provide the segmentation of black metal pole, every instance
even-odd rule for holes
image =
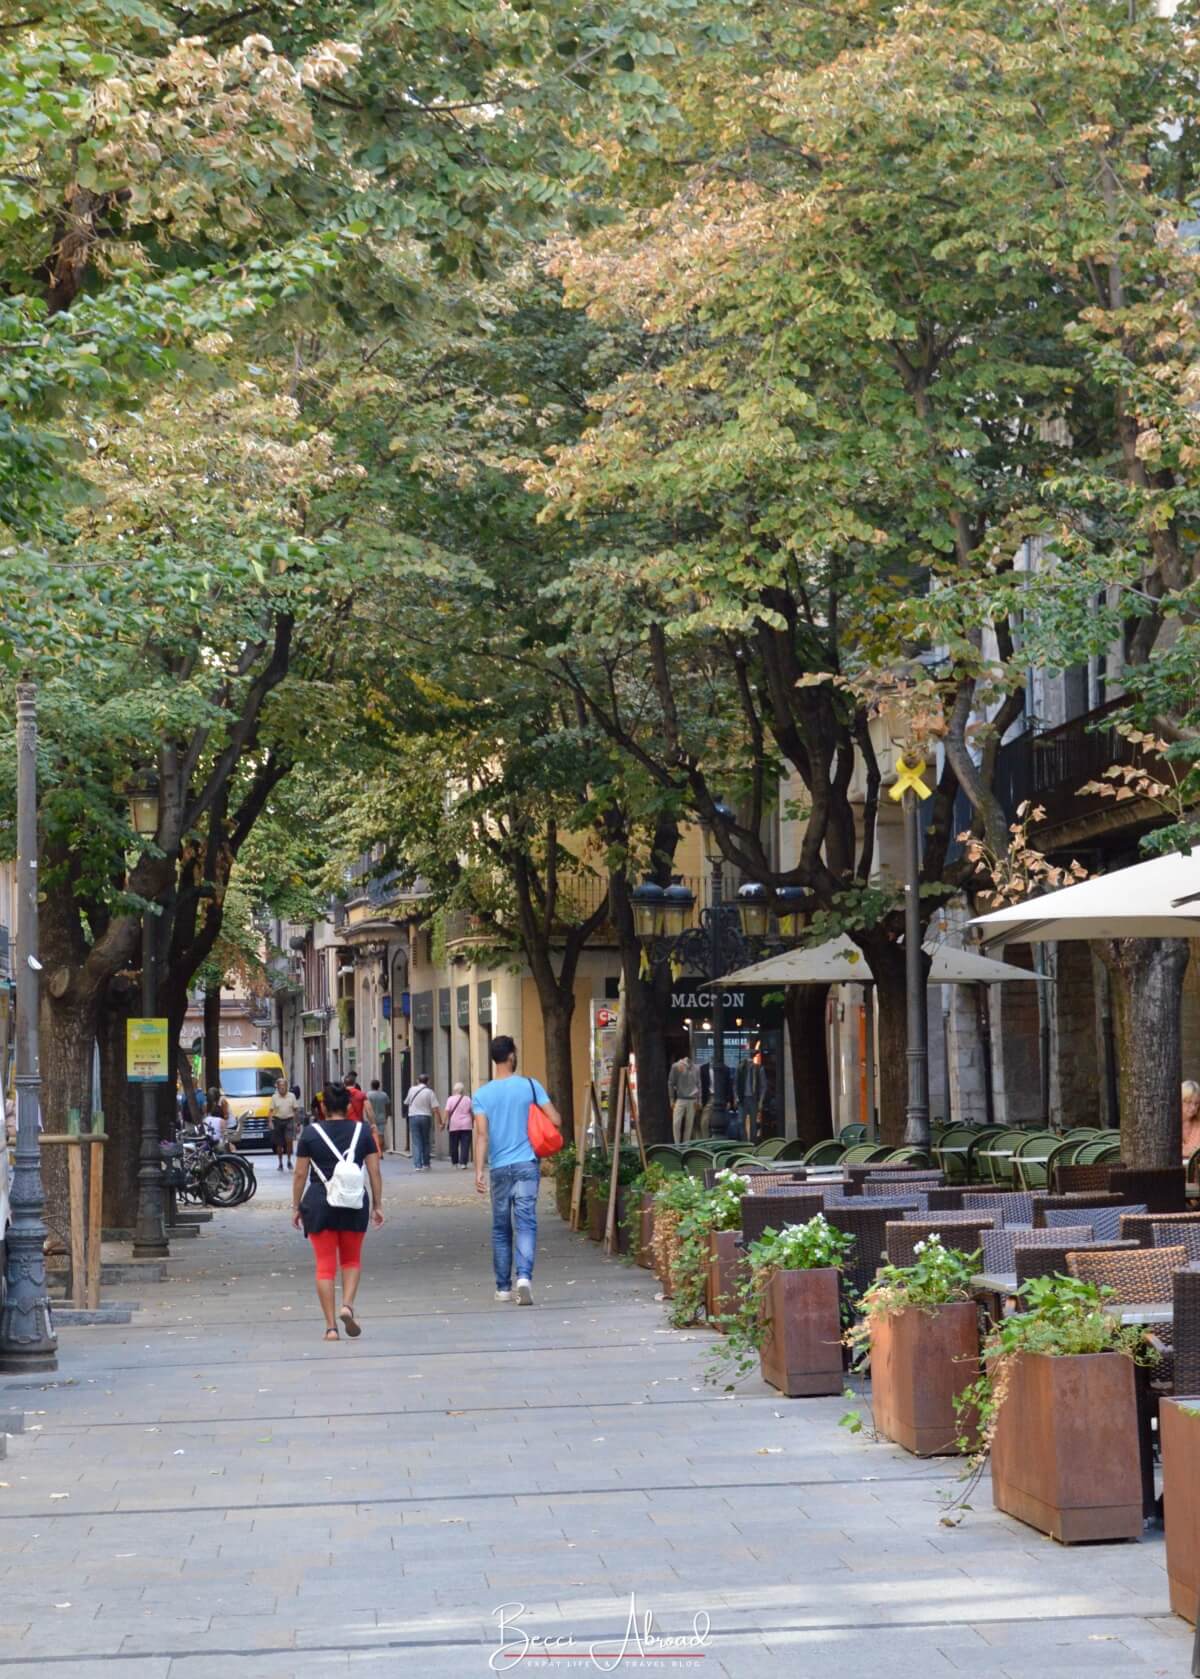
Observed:
[[[908,1094],[905,1137],[906,1145],[928,1149],[930,1142],[927,999],[922,957],[922,941],[919,897],[920,861],[919,809],[916,792],[906,787],[902,801],[905,837],[905,928]]]
[[[712,1102],[715,1115],[720,1114],[722,1126],[726,1124],[729,1105],[724,1032],[724,986],[717,982],[714,986],[713,1025]],[[723,974],[723,950],[722,929],[723,907],[723,861],[719,858],[713,862],[710,916],[711,964],[713,979],[718,982]]]
[[[39,1136],[40,1080],[39,1040],[38,891],[36,752],[36,687],[30,682],[17,684],[17,916],[16,959],[16,1085],[17,1137],[11,1195],[11,1222],[7,1233],[6,1298],[0,1321],[0,1370],[42,1372],[57,1369],[57,1343],[53,1328],[46,1282],[44,1247],[46,1233]]]
[[[142,1113],[139,1160],[137,1217],[132,1253],[134,1258],[160,1258],[169,1256],[169,1246],[164,1225],[164,1198],[157,1107],[157,1085],[147,1082],[141,1087]],[[147,1019],[154,1017],[156,1009],[155,938],[155,917],[148,905],[143,915],[142,984],[142,1010]]]

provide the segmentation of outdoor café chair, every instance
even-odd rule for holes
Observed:
[[[992,1275],[1015,1272],[1015,1246],[1019,1241],[1023,1247],[1042,1246],[1063,1247],[1064,1243],[1087,1243],[1093,1238],[1090,1226],[1082,1225],[1071,1229],[1037,1230],[1008,1227],[999,1229],[984,1230],[982,1235],[983,1271]]]
[[[1050,1229],[1076,1226],[1083,1224],[1091,1225],[1093,1241],[1115,1241],[1122,1238],[1121,1219],[1127,1214],[1142,1214],[1147,1210],[1144,1206],[1093,1208],[1050,1208],[1044,1212],[1045,1228]]]
[[[1141,1247],[1155,1246],[1154,1227],[1160,1224],[1200,1224],[1200,1211],[1170,1214],[1141,1213],[1137,1214],[1122,1209],[1121,1226],[1122,1237],[1134,1239]]]
[[[981,1250],[981,1234],[991,1229],[992,1219],[985,1215],[963,1218],[937,1217],[919,1214],[905,1214],[901,1223],[889,1222],[885,1229],[885,1251],[888,1264],[895,1266],[910,1266],[915,1263],[917,1245],[926,1242],[931,1233],[937,1233],[943,1247],[971,1255]]]
[[[968,1190],[963,1193],[962,1204],[964,1211],[994,1211],[999,1214],[998,1223],[1022,1225],[1033,1224],[1033,1200],[1030,1193],[1019,1191],[976,1191]]]
[[[1177,1246],[1182,1247],[1187,1251],[1187,1265],[1200,1265],[1200,1223],[1166,1222],[1156,1221],[1152,1226],[1154,1250]]]

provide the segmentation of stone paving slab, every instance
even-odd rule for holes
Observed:
[[[520,1601],[537,1636],[575,1640],[581,1662],[522,1662],[514,1672],[589,1671],[587,1645],[620,1646],[632,1592],[659,1632],[688,1634],[699,1614],[712,1622],[702,1660],[623,1663],[617,1671],[702,1674],[704,1679],[1064,1679],[1095,1671],[1110,1679],[1188,1672],[1191,1630],[1169,1615],[1160,1535],[1136,1544],[1065,1549],[991,1510],[986,1483],[962,1527],[942,1527],[940,1493],[955,1490],[955,1466],[922,1462],[838,1428],[843,1399],[786,1401],[755,1379],[728,1396],[704,1385],[712,1338],[668,1327],[653,1279],[564,1230],[544,1196],[534,1311],[493,1304],[485,1208],[444,1165],[419,1181],[396,1159],[387,1161],[389,1223],[367,1243],[360,1342],[321,1343],[307,1250],[286,1224],[290,1178],[264,1170],[254,1203],[223,1213],[174,1253],[163,1284],[115,1286],[105,1298],[141,1302],[133,1323],[63,1328],[60,1372],[43,1380],[0,1381],[0,1409],[24,1415],[0,1479],[0,1678],[280,1679],[359,1672],[416,1679],[488,1679],[499,1603]]]

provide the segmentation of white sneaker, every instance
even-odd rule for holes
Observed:
[[[511,1289],[497,1289],[494,1297],[497,1302],[505,1303],[513,1301],[513,1293]]]
[[[516,1287],[517,1305],[531,1306],[533,1302],[531,1279],[518,1277]]]

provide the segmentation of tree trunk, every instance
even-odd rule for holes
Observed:
[[[126,1068],[126,1022],[141,1006],[135,985],[119,980],[109,987],[97,1021],[97,1037],[99,1046],[101,1093],[107,1138],[104,1163],[104,1225],[108,1228],[133,1228],[136,1222],[137,1202],[137,1179],[140,1143],[140,1107],[131,1101]]]
[[[220,1084],[219,1062],[220,1045],[221,991],[219,985],[206,988],[204,995],[203,1018],[203,1068],[204,1086],[206,1091]]]
[[[826,1009],[829,987],[816,985],[792,986],[787,987],[785,1006],[789,1052],[797,1120],[797,1139],[810,1146],[832,1135],[832,1123],[826,1019]],[[780,1091],[779,1118],[782,1126],[783,1107]]]
[[[547,1088],[563,1122],[564,1139],[569,1143],[573,1140],[580,1146],[587,1123],[575,1116],[571,1031],[574,1008],[574,996],[567,998],[560,993],[556,998],[541,998]]]
[[[1126,939],[1097,941],[1101,957],[1110,976],[1118,1052],[1122,1158],[1127,1165],[1145,1168],[1178,1165],[1182,1158],[1180,1085],[1182,1076],[1181,1029],[1181,992],[1190,949],[1185,939]]]
[[[44,985],[40,1010],[40,1064],[42,1079],[41,1104],[43,1127],[49,1133],[65,1133],[72,1123],[72,1114],[79,1129],[90,1129],[92,1109],[92,1080],[97,1011],[95,997],[71,985],[64,995],[55,998]],[[42,1170],[45,1199],[45,1222],[55,1242],[69,1246],[69,1198],[66,1148],[49,1147],[42,1150]]]
[[[668,1086],[669,1060],[666,1037],[672,980],[666,964],[659,964],[647,978],[641,972],[642,948],[635,932],[628,880],[623,871],[613,871],[610,880],[610,898],[622,965],[624,1004],[633,1053],[636,1059],[639,1121],[644,1144],[671,1143],[673,1134]]]

